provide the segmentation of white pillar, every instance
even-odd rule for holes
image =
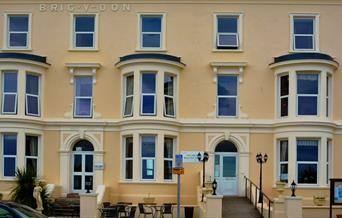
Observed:
[[[93,188],[93,190],[96,190],[98,186],[99,185],[103,185],[103,173],[104,169],[94,169]],[[103,151],[95,151],[94,154],[94,160],[93,164],[98,163],[102,163],[104,167],[108,167],[104,165],[103,155],[104,155]]]
[[[288,153],[289,151],[288,158],[288,179],[289,185],[293,180],[296,181],[296,173],[294,172],[297,172],[296,167],[296,137],[292,135],[288,137]]]
[[[302,210],[303,198],[301,197],[285,197],[285,218],[302,218]]]
[[[19,116],[24,116],[25,114],[25,95],[26,89],[25,91],[26,83],[25,85],[26,77],[26,71],[22,69],[18,71],[18,84],[17,101],[17,112]]]
[[[326,102],[327,86],[326,88],[327,80],[327,72],[325,71],[321,71],[320,77],[319,94],[320,94],[319,97],[318,101],[320,102],[319,106],[319,110],[318,115],[319,113],[320,118],[325,119],[326,117]]]
[[[98,217],[97,202],[97,193],[89,193],[87,194],[80,194],[80,218],[87,218],[92,217],[94,218]]]
[[[23,130],[19,130],[17,134],[17,165],[16,167],[20,169],[22,169],[26,168],[25,157],[25,142],[26,144],[25,135],[25,131]]]
[[[327,175],[326,171],[327,171],[326,167],[327,159],[327,142],[328,140],[326,136],[325,136],[321,138],[320,147],[319,146],[318,167],[319,167],[318,172],[319,172],[318,179],[317,183],[318,181],[319,186],[325,186],[327,185],[326,181]]]
[[[290,71],[289,74],[289,89],[288,106],[288,117],[291,118],[295,118],[296,116],[296,106],[297,108],[296,101],[296,81],[296,72],[294,71]]]
[[[140,83],[141,85],[140,78],[140,73],[137,69],[135,72],[134,70],[134,87],[133,91],[134,95],[133,100],[133,115],[134,117],[138,117],[140,114],[140,100],[139,102],[140,96]]]
[[[133,181],[139,181],[140,179],[140,168],[141,164],[139,163],[140,161],[140,138],[139,133],[134,133],[133,136]]]
[[[155,162],[155,166],[156,178],[155,176],[156,181],[163,181],[163,177],[164,169],[163,164],[164,146],[164,141],[163,134],[158,134],[156,138],[155,156],[156,156]]]
[[[66,151],[60,151],[60,184],[62,187],[62,192],[64,193],[68,193],[70,189],[70,179],[72,176],[70,173],[70,167],[71,169],[70,162],[70,152]]]
[[[158,73],[156,75],[156,95],[157,113],[157,117],[161,117],[160,118],[164,116],[164,102],[163,104],[164,98],[164,71],[158,71]]]
[[[240,196],[244,196],[245,194],[245,181],[244,176],[248,177],[249,179],[249,159],[250,153],[248,152],[240,152],[237,158],[238,163],[237,163],[239,168],[238,171],[239,172],[238,177],[238,195]]]

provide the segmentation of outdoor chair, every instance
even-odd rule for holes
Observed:
[[[118,208],[115,204],[115,206],[112,206],[100,208],[101,214],[101,218],[118,218]]]
[[[134,218],[135,216],[136,210],[136,206],[134,206],[130,208],[129,215],[127,216],[123,216],[120,218]]]
[[[103,209],[104,208],[110,207],[111,203],[109,202],[103,202],[102,205]]]
[[[126,206],[128,205],[132,205],[132,203],[130,202],[119,202],[117,203],[118,209],[118,213],[119,217],[123,217],[120,215],[123,214],[123,216],[127,216]]]
[[[164,218],[164,214],[165,216],[166,214],[171,215],[172,218],[173,218],[173,205],[170,203],[164,203],[161,209],[161,217]]]
[[[138,205],[139,209],[139,216],[137,217],[140,217],[140,215],[144,215],[144,218],[145,218],[150,215],[153,217],[154,217],[154,213],[153,208],[146,206],[145,207],[143,203],[139,203]],[[146,209],[148,209],[151,211],[146,211]]]

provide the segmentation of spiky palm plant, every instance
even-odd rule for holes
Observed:
[[[16,184],[10,192],[11,200],[15,202],[29,206],[34,209],[37,207],[35,198],[33,196],[33,190],[35,186],[36,176],[33,170],[29,169],[17,169],[16,172]],[[41,197],[43,202],[44,212],[49,208],[48,195],[46,189],[45,183],[44,183],[40,181],[39,184],[43,189],[41,193]]]

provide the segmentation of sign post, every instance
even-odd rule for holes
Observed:
[[[329,213],[329,217],[332,218],[332,205],[342,205],[342,178],[336,179],[338,178],[331,178],[330,181],[330,204]]]
[[[183,155],[179,154],[177,155],[176,156],[176,161],[175,166],[172,170],[173,174],[177,174],[177,218],[180,218],[180,175],[184,174],[183,161]]]

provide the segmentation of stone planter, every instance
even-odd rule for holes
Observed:
[[[278,193],[278,196],[279,198],[283,196],[282,195],[284,191],[286,184],[286,183],[281,181],[277,181],[276,184],[276,189]]]
[[[326,202],[326,197],[324,196],[313,196],[313,201],[316,206],[324,206]]]

